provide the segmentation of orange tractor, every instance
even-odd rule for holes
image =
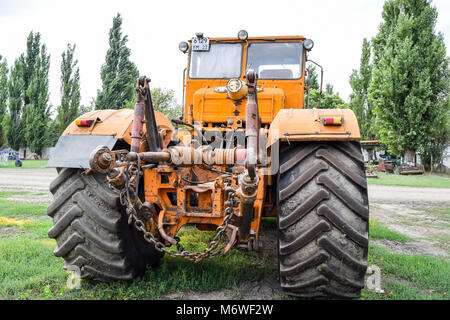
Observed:
[[[261,250],[260,223],[263,217],[277,217],[279,275],[281,288],[290,295],[305,297],[359,297],[363,287],[367,261],[369,212],[366,181],[357,121],[352,111],[345,109],[304,109],[305,101],[309,101],[309,91],[305,84],[305,68],[313,42],[300,36],[266,37],[249,37],[243,29],[237,37],[209,38],[198,32],[189,42],[180,43],[179,49],[188,56],[188,65],[183,78],[183,117],[171,120],[153,107],[148,77],[141,77],[137,80],[135,109],[99,110],[86,113],[77,119],[64,131],[47,166],[57,168],[59,174],[49,187],[55,198],[47,209],[55,224],[47,233],[58,242],[54,255],[65,258],[65,267],[76,266],[81,270],[81,277],[104,281],[132,279],[144,273],[147,266],[157,266],[163,254],[181,257],[197,262],[226,253],[233,248],[243,250]],[[203,252],[189,252],[181,244],[177,234],[184,225],[196,226],[199,230],[216,230],[215,236]]]

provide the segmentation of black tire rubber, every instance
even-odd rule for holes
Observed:
[[[67,168],[58,169],[59,174],[50,185],[50,190],[54,197],[53,201],[47,209],[47,214],[53,218],[53,226],[48,232],[49,238],[56,238],[57,246],[54,251],[55,256],[64,258],[64,269],[71,265],[76,265],[81,270],[81,278],[84,278],[107,282],[117,280],[131,280],[143,274],[147,265],[158,266],[162,254],[149,244],[143,246],[142,242],[143,235],[138,233],[133,224],[128,225],[124,208],[120,206],[118,193],[109,187],[104,175],[94,174],[89,175],[83,174],[83,170]],[[141,248],[145,247],[145,251]]]
[[[366,178],[363,159],[359,142],[292,142],[280,145],[280,168],[277,181],[278,221],[278,254],[280,281],[283,291],[289,295],[307,298],[316,298],[320,297],[359,298],[364,284],[364,279],[367,267],[369,213]]]

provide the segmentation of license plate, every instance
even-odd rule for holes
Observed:
[[[193,37],[192,40],[191,45],[192,43],[192,50],[195,51],[209,51],[210,45],[209,38],[202,37],[204,38]]]

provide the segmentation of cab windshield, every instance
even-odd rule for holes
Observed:
[[[209,51],[192,51],[189,72],[189,77],[192,78],[239,78],[241,74],[242,56],[242,44],[238,43],[211,43]]]
[[[256,71],[259,79],[298,79],[301,77],[302,57],[303,50],[301,42],[277,42],[263,43],[257,42],[248,45],[246,70],[252,69]]]

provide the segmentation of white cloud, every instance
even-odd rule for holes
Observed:
[[[178,49],[178,42],[191,38],[196,32],[201,31],[207,36],[235,36],[240,29],[246,29],[250,36],[303,35],[314,40],[315,46],[309,57],[324,67],[324,83],[332,83],[336,91],[347,101],[351,90],[348,81],[351,69],[358,68],[363,37],[371,38],[376,34],[384,1],[379,0],[313,1],[290,1],[286,0],[270,1],[160,1],[88,1],[84,0],[72,1],[31,1],[0,1],[0,54],[6,57],[10,65],[26,49],[26,37],[31,30],[40,32],[51,56],[50,85],[52,104],[56,106],[60,102],[59,88],[61,54],[68,42],[77,44],[76,57],[79,61],[83,104],[88,104],[101,86],[100,71],[108,46],[108,34],[114,14],[120,12],[123,18],[123,33],[129,36],[128,46],[132,49],[132,59],[137,65],[141,73],[151,77],[153,86],[160,86],[174,89],[180,102],[182,93],[182,73],[187,61],[185,56]],[[437,0],[432,3],[437,6],[439,13],[437,29],[444,32],[447,47],[449,47],[450,23],[450,4],[448,0]]]

